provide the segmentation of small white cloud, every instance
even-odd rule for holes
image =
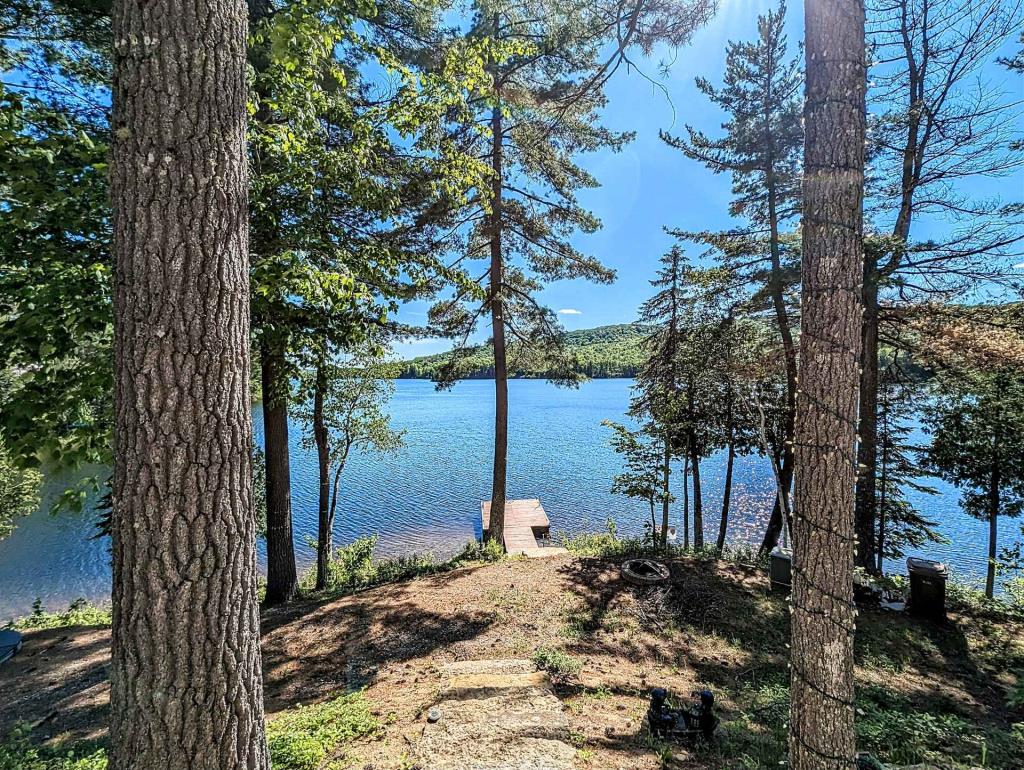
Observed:
[[[1015,268],[1013,269],[1019,269],[1024,270],[1024,262],[1012,266]]]
[[[569,308],[558,309],[557,313],[561,315],[582,315],[582,311],[577,309]]]

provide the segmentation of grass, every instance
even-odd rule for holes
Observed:
[[[329,758],[353,740],[375,734],[381,727],[361,693],[354,693],[314,705],[300,706],[279,715],[267,723],[267,738],[273,766],[276,770],[316,770]],[[341,758],[336,758],[334,765],[340,767]]]
[[[266,732],[273,770],[339,770],[347,765],[346,747],[360,738],[375,735],[381,727],[361,693],[353,693],[317,704],[297,707],[268,720]],[[105,770],[107,766],[106,751],[100,743],[82,743],[69,747],[45,748],[34,745],[28,739],[29,728],[18,728],[0,743],[0,770]]]
[[[45,749],[32,744],[28,738],[29,728],[17,728],[4,740],[0,741],[0,770],[105,770],[107,763],[105,750],[98,744],[82,743],[71,748]]]

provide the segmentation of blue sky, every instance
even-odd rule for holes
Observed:
[[[636,131],[636,140],[621,153],[601,152],[581,157],[580,161],[603,185],[581,193],[581,202],[599,216],[605,226],[598,233],[575,239],[576,246],[618,271],[616,283],[602,287],[582,281],[564,281],[547,286],[540,296],[542,302],[555,310],[579,311],[559,316],[568,330],[633,321],[639,304],[652,292],[649,283],[659,258],[674,242],[663,228],[711,229],[729,226],[730,178],[713,174],[659,140],[659,129],[680,133],[686,123],[715,136],[724,116],[694,87],[694,76],[702,75],[719,84],[724,68],[725,46],[729,40],[754,39],[757,15],[775,6],[778,0],[722,0],[718,17],[696,34],[690,47],[678,51],[667,78],[660,77],[658,63],[673,56],[664,50],[643,61],[643,70],[667,89],[668,97],[640,75],[620,69],[607,89],[606,125],[612,129]],[[980,182],[972,192],[1011,200],[1024,198],[1024,175],[1019,173],[1011,177]],[[994,64],[983,74],[988,84],[1024,101],[1024,81]],[[402,357],[429,354],[451,348],[446,340],[415,340],[396,345],[396,353]],[[802,2],[791,0],[787,22],[791,52],[802,37]],[[424,323],[426,303],[411,303],[398,314],[400,319],[413,324]],[[1007,45],[1003,55],[1012,54],[1018,46]],[[489,337],[489,329],[483,329],[480,338]]]

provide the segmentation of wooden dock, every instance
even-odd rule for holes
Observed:
[[[538,499],[524,499],[522,500],[507,500],[505,506],[504,543],[507,553],[514,555],[522,555],[533,558],[550,556],[566,553],[566,549],[541,546],[537,539],[550,534],[550,523],[547,515]],[[481,502],[481,519],[484,540],[488,538],[490,526],[490,512],[491,504],[489,500]]]

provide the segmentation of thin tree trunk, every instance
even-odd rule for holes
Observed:
[[[702,549],[704,544],[703,537],[703,519],[702,496],[700,473],[700,459],[695,449],[691,449],[691,454],[693,493],[693,541],[695,549]],[[691,442],[690,446],[695,448],[695,442]]]
[[[662,521],[662,525],[660,541],[662,550],[667,550],[668,540],[668,532],[670,520],[670,499],[669,495],[670,489],[670,473],[671,449],[668,436],[665,437],[664,444],[663,471]]]
[[[1000,490],[1001,476],[998,455],[995,459],[995,464],[990,479],[990,486],[988,491],[989,527],[988,560],[986,579],[986,596],[990,599],[994,597],[995,578],[997,559],[998,531],[998,518],[1000,506]]]
[[[720,553],[724,551],[726,541],[730,506],[735,455],[735,446],[730,438],[728,447],[727,464],[724,484],[722,510],[719,530],[716,547]]]
[[[777,183],[771,170],[767,175],[769,226],[769,240],[771,267],[769,289],[783,348],[786,376],[786,411],[784,420],[783,455],[778,479],[780,490],[777,494],[761,546],[762,553],[768,553],[777,546],[782,530],[783,516],[789,509],[788,502],[781,498],[781,494],[788,495],[792,485],[794,465],[794,453],[793,444],[797,386],[797,352],[785,299],[780,250],[780,239],[777,209]]]
[[[313,433],[317,451],[318,465],[318,527],[316,589],[321,591],[327,587],[329,566],[332,555],[332,530],[330,518],[330,500],[331,494],[329,460],[330,451],[328,431],[324,419],[324,401],[327,385],[325,362],[321,361],[317,367],[314,391],[313,418]]]
[[[502,207],[502,142],[503,130],[500,104],[496,103],[492,113],[492,202],[490,242],[490,263],[488,300],[490,304],[495,368],[495,403],[494,448],[489,534],[491,538],[503,546],[507,471],[508,409],[507,357],[505,333],[503,290]],[[495,100],[500,100],[498,79],[495,75]],[[495,13],[494,26],[495,37],[499,32],[499,18]]]
[[[864,309],[862,324],[862,368],[860,378],[860,388],[857,461],[858,465],[858,479],[856,489],[855,523],[857,539],[856,565],[868,570],[874,570],[881,559],[876,560],[874,550],[876,539],[877,495],[877,481],[878,343],[879,301],[877,276],[874,268],[867,268],[864,273],[863,297]]]
[[[861,354],[861,313],[863,269],[863,209],[866,67],[863,0],[805,0],[806,69],[801,348],[795,436],[796,455],[791,649],[791,706],[789,728],[789,766],[795,770],[851,770],[855,767],[853,638],[854,634],[853,575],[856,435]]]
[[[173,0],[115,1],[112,10],[114,55],[112,196],[115,263],[113,553],[110,770],[263,770],[269,766],[264,726],[251,459],[246,121],[246,7],[240,0],[211,0],[202,4]]]
[[[881,469],[880,482],[878,493],[877,541],[875,555],[875,565],[877,574],[883,574],[886,531],[886,520],[885,511],[887,506],[889,454],[887,445],[883,445],[880,465]]]
[[[684,459],[683,476],[683,543],[684,549],[689,549],[690,545],[689,506],[689,482],[690,484],[689,454],[687,453]]]
[[[261,350],[262,407],[264,422],[267,512],[266,544],[267,548],[267,581],[265,604],[270,605],[289,602],[297,592],[297,577],[294,551],[290,496],[290,468],[287,403],[287,380],[284,344],[266,337],[273,332],[265,332]]]
[[[913,54],[910,38],[905,38],[904,54],[907,66],[907,116],[906,141],[902,152],[900,204],[892,232],[897,244],[884,264],[879,264],[877,254],[865,254],[863,301],[862,353],[858,434],[858,482],[856,496],[856,529],[858,540],[857,565],[871,568],[872,555],[865,543],[874,543],[877,494],[877,452],[878,434],[877,419],[879,376],[879,340],[880,308],[879,295],[880,281],[897,270],[902,260],[914,216],[914,198],[920,179],[921,152],[926,148],[921,143],[921,127],[925,82],[922,70]],[[883,563],[879,554],[877,564]]]
[[[657,547],[658,542],[656,533],[657,529],[655,513],[655,508],[654,499],[653,497],[649,499],[650,509],[652,543],[652,547]]]

